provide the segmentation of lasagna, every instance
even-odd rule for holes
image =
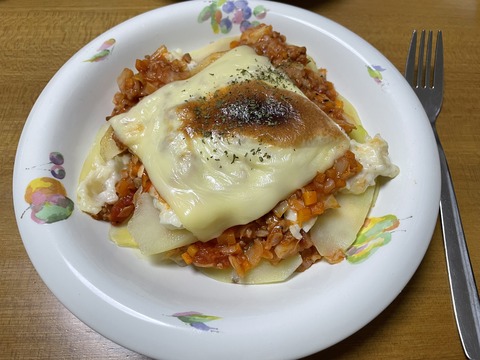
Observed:
[[[94,218],[111,223],[110,237],[118,244],[136,247],[145,255],[154,255],[185,265],[191,265],[217,279],[249,284],[281,281],[323,259],[332,263],[341,261],[347,248],[351,245],[371,206],[378,176],[396,177],[399,169],[389,160],[387,143],[379,136],[369,137],[358,122],[344,110],[344,103],[322,69],[318,69],[304,47],[288,44],[285,36],[263,24],[247,30],[240,37],[220,40],[201,49],[184,54],[161,47],[155,53],[136,62],[136,72],[125,68],[118,80],[120,90],[114,97],[114,110],[100,130],[83,167],[77,193],[79,207]]]

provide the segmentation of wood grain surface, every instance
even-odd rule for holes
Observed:
[[[75,52],[104,31],[138,14],[176,2],[156,0],[77,1],[59,0],[0,0],[0,210],[0,359],[142,359],[146,358],[114,343],[90,329],[68,311],[52,294],[38,276],[27,255],[18,232],[12,202],[12,176],[17,144],[25,121],[39,94],[53,75]],[[438,130],[443,143],[453,177],[475,274],[480,277],[480,224],[478,217],[480,194],[477,186],[480,180],[480,135],[476,129],[480,121],[480,19],[477,0],[320,0],[291,2],[296,5],[324,16],[348,28],[369,42],[381,52],[403,73],[409,40],[413,29],[442,29],[444,34],[445,58],[445,96],[443,108],[438,121]],[[438,224],[428,251],[417,272],[396,300],[374,320],[349,338],[306,359],[464,359],[452,311],[441,232]]]

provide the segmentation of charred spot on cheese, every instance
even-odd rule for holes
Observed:
[[[177,111],[183,123],[181,128],[187,136],[211,137],[212,132],[223,137],[241,135],[256,139],[262,142],[282,147],[294,147],[317,136],[331,126],[324,113],[312,102],[303,96],[285,89],[270,85],[261,80],[251,80],[229,85],[216,91],[209,97],[190,101],[178,107]]]

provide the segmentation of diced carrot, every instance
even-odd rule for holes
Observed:
[[[193,260],[193,258],[186,252],[184,252],[181,256],[183,260],[184,260],[187,265],[188,265],[192,264]]]
[[[309,206],[315,204],[317,201],[317,192],[313,190],[308,190],[304,192],[303,193],[302,195],[305,206]]]
[[[137,162],[135,163],[131,163],[131,174],[134,174],[132,175],[137,176],[140,169],[142,165],[141,162]]]
[[[129,178],[121,178],[117,184],[116,185],[116,191],[120,197],[125,196],[129,193],[131,188],[132,188],[131,179]]]
[[[302,224],[312,218],[312,212],[310,208],[308,207],[304,207],[304,208],[297,210],[297,222],[301,224]]]
[[[198,248],[195,244],[191,244],[193,245],[188,246],[186,253],[192,257],[193,258],[195,256],[199,249]]]

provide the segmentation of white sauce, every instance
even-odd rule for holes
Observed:
[[[375,185],[375,179],[379,176],[383,176],[392,178],[398,175],[399,171],[398,167],[392,163],[388,155],[388,143],[377,134],[375,137],[366,139],[365,143],[360,143],[354,140],[351,140],[351,150],[355,155],[357,160],[362,164],[363,168],[360,173],[348,180],[345,190],[351,193],[358,194],[364,193],[367,187]]]
[[[128,155],[122,155],[124,156],[119,156],[102,163],[98,161],[91,165],[94,167],[80,183],[77,190],[77,195],[78,205],[81,210],[91,214],[96,214],[101,210],[103,205],[115,203],[118,199],[115,188],[115,184],[120,180],[120,174],[121,170],[126,168],[126,164],[128,164],[130,156]]]
[[[169,205],[161,201],[154,197],[153,202],[154,207],[159,210],[159,222],[166,227],[171,230],[184,229],[184,227],[180,220],[173,210],[171,209]]]

